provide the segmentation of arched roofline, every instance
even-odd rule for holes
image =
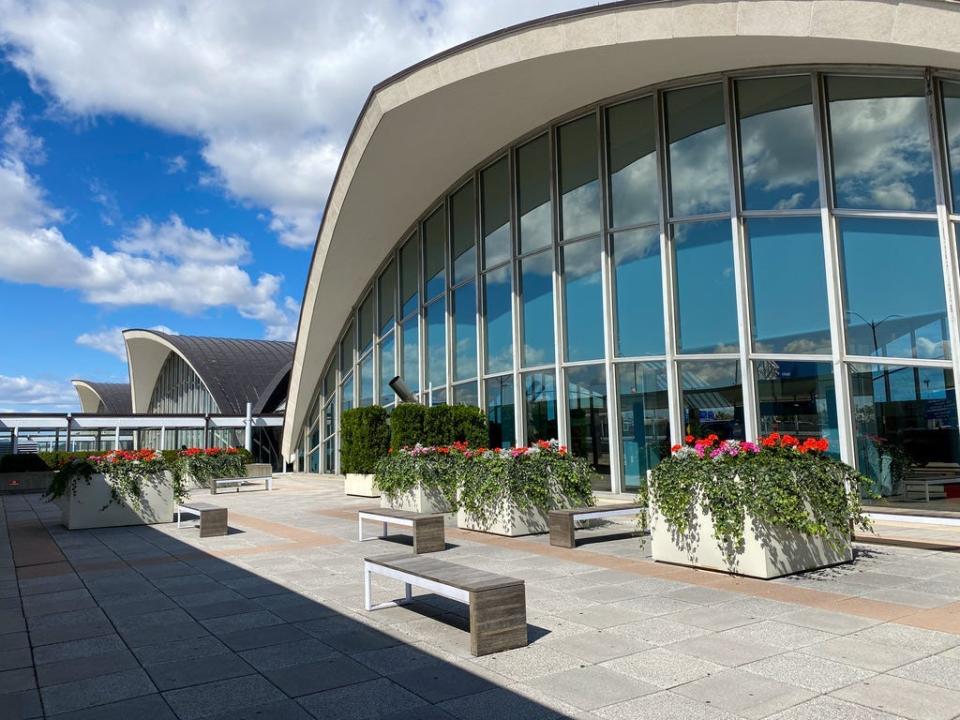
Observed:
[[[127,352],[133,410],[134,414],[146,414],[149,410],[149,405],[155,385],[165,362],[170,353],[178,355],[192,370],[220,407],[220,400],[212,392],[205,379],[187,356],[161,333],[146,329],[129,329],[122,332]]]
[[[89,382],[83,380],[75,379],[71,381],[78,395],[81,406],[81,412],[86,413],[96,413],[103,399],[99,393]]]

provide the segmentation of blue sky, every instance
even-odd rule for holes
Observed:
[[[521,5],[501,0],[481,4],[432,0],[343,0],[216,3],[167,0],[101,0],[81,5],[60,0],[0,0],[0,300],[9,326],[0,354],[0,411],[66,411],[78,407],[69,379],[124,381],[127,376],[119,330],[130,327],[161,327],[176,333],[292,340],[314,237],[345,139],[372,84],[449,45],[515,22],[592,3],[575,0],[532,0]]]

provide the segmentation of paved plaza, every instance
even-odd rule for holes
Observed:
[[[200,540],[196,528],[171,525],[68,532],[58,524],[59,511],[36,495],[0,496],[0,718],[99,718],[366,719],[684,718],[797,720],[890,718],[941,719],[960,717],[960,557],[948,531],[905,525],[878,526],[889,544],[858,544],[856,564],[767,582],[656,564],[629,522],[591,529],[573,551],[550,547],[545,536],[510,539],[447,528],[446,560],[526,580],[530,647],[479,658],[470,657],[464,606],[420,592],[414,605],[363,612],[361,557],[408,551],[406,536],[357,543],[355,510],[375,502],[342,495],[342,480],[283,477],[275,491],[220,494],[215,501],[230,508],[231,535]],[[374,599],[381,602],[403,594],[398,582],[378,578]]]

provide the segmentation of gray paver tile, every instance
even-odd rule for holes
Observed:
[[[762,659],[741,667],[741,669],[775,680],[805,688],[820,693],[826,693],[844,686],[872,677],[874,672],[811,655],[795,652],[790,652],[785,654]]]
[[[266,610],[259,609],[255,611],[229,615],[207,619],[199,621],[212,633],[219,636],[242,630],[284,624],[285,620]]]
[[[699,658],[675,652],[671,646],[666,648],[658,648],[605,662],[602,666],[633,677],[660,689],[667,689],[725,670],[724,666]]]
[[[650,616],[636,610],[631,610],[620,607],[613,607],[605,605],[598,605],[585,608],[562,612],[558,617],[580,624],[599,629],[603,629],[630,623],[638,622]]]
[[[251,675],[192,686],[164,692],[163,696],[181,720],[191,720],[230,712],[234,710],[256,706],[284,700],[286,696],[260,675]]]
[[[129,626],[122,629],[117,627],[118,631],[128,645],[133,648],[180,640],[204,637],[210,635],[202,625],[192,620],[184,622],[176,622],[169,625],[159,625]]]
[[[736,715],[752,719],[759,719],[807,700],[815,696],[811,692],[752,674],[739,669],[729,669],[724,671],[678,687],[673,691],[694,700],[705,702]]]
[[[744,613],[736,609],[731,609],[727,604],[715,606],[699,607],[667,615],[666,619],[684,624],[716,631],[721,631],[757,622],[758,618]]]
[[[605,707],[595,710],[596,715],[605,720],[636,720],[640,718],[655,718],[659,720],[737,720],[734,716],[717,708],[668,691],[662,691]]]
[[[488,720],[492,718],[501,718],[513,720],[552,720],[559,717],[559,713],[543,704],[512,690],[499,688],[489,691],[441,703],[437,706],[460,720]]]
[[[17,648],[8,650],[0,650],[0,671],[4,670],[8,670],[32,666],[33,662],[31,653],[29,648]]]
[[[386,648],[362,652],[352,655],[353,659],[383,675],[389,675],[394,672],[403,671],[417,667],[431,665],[437,662],[439,654],[440,659],[453,658],[433,647],[421,642],[417,644],[402,644]]]
[[[384,678],[334,689],[300,698],[301,705],[317,718],[336,718],[340,720],[371,720],[385,717],[389,714],[407,712],[409,717],[416,717],[415,709],[428,706],[423,699]]]
[[[251,665],[261,672],[296,665],[300,665],[313,662],[330,657],[341,657],[341,654],[320,641],[313,638],[299,641],[267,646],[241,652],[240,655]]]
[[[857,633],[853,637],[882,645],[921,651],[931,654],[955,647],[960,646],[960,636],[951,634],[890,623],[886,623],[871,627]]]
[[[64,612],[95,607],[94,600],[86,589],[74,589],[32,596],[31,600],[23,605],[24,614],[28,617],[32,617],[54,613]]]
[[[770,717],[768,720],[897,720],[898,717],[875,709],[869,708],[830,697],[823,696],[813,699]]]
[[[277,702],[232,710],[226,713],[211,717],[210,720],[314,720],[312,716],[294,700],[283,700]]]
[[[707,587],[697,586],[689,586],[684,588],[676,590],[666,593],[664,597],[703,606],[715,605],[741,599],[743,596],[737,593]]]
[[[960,692],[960,656],[954,657],[946,654],[942,654],[923,659],[891,670],[890,674],[899,677],[942,687]]]
[[[38,665],[46,663],[97,656],[103,654],[126,650],[126,646],[120,637],[114,634],[47,645],[34,648],[33,652],[35,661]]]
[[[496,687],[490,680],[464,667],[458,667],[446,662],[436,662],[429,665],[425,665],[391,674],[389,679],[431,703],[436,703],[455,698],[484,692]]]
[[[610,629],[612,633],[624,635],[657,646],[665,645],[709,634],[708,630],[676,622],[664,617],[653,617],[638,622],[618,626]]]
[[[39,694],[36,689],[32,689],[13,693],[2,695],[3,720],[25,720],[29,718],[40,718],[42,714],[42,707]]]
[[[91,656],[61,660],[37,665],[36,670],[38,680],[41,687],[80,680],[139,667],[139,663],[129,650],[124,649],[102,653]]]
[[[610,704],[625,701],[658,690],[655,686],[639,681],[603,666],[588,666],[568,670],[530,680],[527,684],[567,704],[586,710],[592,710]]]
[[[229,653],[230,649],[215,637],[207,635],[202,637],[193,638],[133,648],[134,653],[144,666],[176,660],[210,656]]]
[[[253,612],[264,609],[252,600],[244,598],[228,600],[186,607],[188,613],[196,620],[205,620]]]
[[[36,687],[33,668],[19,668],[0,672],[0,695],[30,690]]]
[[[956,715],[960,704],[960,693],[945,689],[897,677],[887,675],[876,677],[836,691],[831,695],[845,700],[917,720],[948,720]]]
[[[779,616],[778,621],[810,628],[838,635],[844,635],[856,632],[880,623],[879,621],[852,615],[834,612],[813,608],[805,608]]]
[[[239,651],[308,639],[310,636],[301,629],[288,624],[270,626],[241,630],[220,636],[220,640],[235,651]]]
[[[575,635],[565,636],[550,640],[547,645],[562,652],[590,663],[598,663],[652,649],[653,645],[632,638],[594,631]]]
[[[339,655],[303,664],[291,665],[264,671],[263,674],[274,684],[290,697],[297,697],[321,692],[335,688],[376,679],[379,675],[367,667],[345,656]]]
[[[915,661],[929,654],[925,651],[882,645],[860,639],[854,636],[848,635],[803,648],[799,651],[870,670],[881,672]]]
[[[789,649],[794,649],[831,639],[836,636],[822,631],[781,622],[773,620],[749,624],[720,633],[719,640],[734,639],[757,642]]]
[[[238,656],[233,654],[223,654],[218,656],[183,659],[146,666],[147,672],[159,690],[163,691],[253,674],[255,670]]]
[[[177,720],[175,715],[159,694],[153,694],[67,713],[55,716],[55,720],[129,720],[134,717],[143,720]]]
[[[351,630],[322,637],[323,641],[335,649],[348,653],[354,653],[385,648],[400,644],[402,641],[385,633],[369,627],[359,626]]]
[[[156,693],[156,688],[143,670],[138,668],[120,672],[42,688],[41,692],[45,710],[49,715],[105,704],[138,696]]]
[[[515,680],[524,681],[537,677],[554,673],[560,670],[578,667],[582,664],[581,660],[544,645],[536,645],[480,657],[473,660],[479,666]]]

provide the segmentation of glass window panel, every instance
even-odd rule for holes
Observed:
[[[379,385],[380,393],[380,405],[388,405],[396,400],[396,396],[393,390],[389,385],[390,381],[395,377],[395,341],[394,334],[392,333],[383,338],[380,342],[379,347],[379,355],[380,381]]]
[[[373,341],[374,323],[374,295],[371,291],[362,302],[358,311],[358,346],[360,355],[366,351],[371,345]]]
[[[445,388],[446,382],[446,354],[445,305],[444,300],[440,299],[427,307],[426,318],[426,336],[425,340],[426,352],[426,381],[429,389],[436,388]]]
[[[487,373],[499,372],[513,369],[512,347],[511,276],[509,265],[486,274],[484,278],[484,296],[486,347],[485,357]]]
[[[324,472],[330,474],[335,473],[335,456],[336,448],[335,441],[332,439],[324,443]]]
[[[488,268],[496,265],[510,258],[511,254],[510,205],[510,184],[507,158],[502,158],[481,173],[482,211],[482,230],[484,249],[484,267]]]
[[[829,353],[831,348],[826,280],[820,218],[784,218],[766,219],[754,218],[746,222],[752,287],[753,347],[756,352],[799,353]]]
[[[595,359],[604,357],[602,288],[601,283],[601,240],[597,238],[567,245],[562,248],[563,282],[565,304],[566,350],[566,360],[573,361]]]
[[[378,290],[379,299],[378,318],[378,334],[384,334],[391,329],[395,316],[396,274],[395,264],[391,261],[378,280],[379,285]]]
[[[454,333],[453,344],[453,359],[454,363],[453,380],[457,381],[477,377],[476,287],[474,283],[469,283],[458,288],[453,292]]]
[[[330,438],[335,432],[336,406],[335,402],[331,401],[326,404],[323,413],[323,434],[324,438]]]
[[[417,393],[420,387],[419,380],[419,339],[418,316],[413,316],[404,322],[402,328],[402,379],[411,392]]]
[[[957,471],[960,459],[957,437],[958,421],[952,370],[937,368],[918,368],[888,365],[854,364],[851,368],[855,442],[858,469],[874,481],[871,491],[892,500],[907,500],[905,482],[914,467],[941,467],[948,473]]]
[[[473,381],[457,385],[453,387],[453,404],[458,405],[466,405],[472,407],[479,407],[479,402],[478,387],[477,382]]]
[[[329,397],[335,394],[337,385],[336,380],[337,366],[335,360],[329,366],[325,375],[324,384],[324,394]]]
[[[622,448],[621,461],[624,489],[634,491],[646,483],[646,472],[654,468],[664,457],[670,457],[670,443],[669,406],[665,364],[661,362],[625,363],[616,366],[619,398],[619,417]]]
[[[828,77],[827,81],[834,176],[835,204],[841,208],[935,211],[935,198],[932,158],[923,79],[900,78]]]
[[[587,459],[594,471],[591,480],[594,490],[611,491],[610,470],[610,455],[607,416],[607,391],[604,366],[599,365],[571,367],[566,371],[569,414],[570,451],[575,455]]]
[[[616,297],[616,353],[621,356],[662,355],[665,351],[660,238],[658,228],[645,228],[618,233],[612,240],[615,275]]]
[[[802,441],[808,438],[825,438],[830,442],[829,454],[839,457],[839,440],[836,390],[832,364],[828,362],[799,362],[779,360],[775,361],[760,361],[755,364],[757,379],[759,414],[758,419],[760,435],[776,432],[793,435]]]
[[[564,240],[601,231],[601,210],[595,117],[591,115],[558,128],[558,145],[562,227]]]
[[[451,216],[453,283],[456,284],[473,277],[476,271],[476,232],[475,225],[476,213],[474,185],[472,180],[451,196],[450,200]]]
[[[552,241],[552,217],[550,191],[550,179],[551,175],[548,136],[544,135],[520,147],[517,153],[517,165],[519,232],[519,245],[521,254],[550,245]]]
[[[443,207],[439,207],[423,224],[424,240],[425,284],[425,297],[428,301],[445,290],[444,249],[446,242],[445,222]]]
[[[671,214],[674,218],[730,211],[729,182],[730,174],[723,105],[723,92],[720,83],[671,91],[665,94],[666,119],[669,150]]]
[[[528,445],[538,440],[549,440],[558,438],[556,390],[555,376],[553,372],[531,372],[523,375],[527,435],[526,440]]]
[[[400,250],[400,278],[401,300],[401,310],[404,317],[417,310],[419,294],[418,283],[418,275],[419,255],[417,239],[414,234]]]
[[[345,378],[342,384],[341,402],[342,410],[348,410],[354,407],[354,388],[353,375],[351,374]]]
[[[736,352],[738,348],[738,327],[731,228],[728,220],[678,225],[674,227],[674,236],[678,313],[679,317],[678,346],[681,351],[691,353]]]
[[[547,251],[522,259],[520,268],[521,279],[522,317],[523,329],[522,366],[533,366],[554,362],[553,290],[552,285],[553,251]]]
[[[960,212],[960,83],[943,81],[942,85],[943,103],[943,109],[946,128],[947,152],[953,201],[953,212]]]
[[[340,365],[342,373],[352,372],[354,360],[355,326],[352,321],[348,326],[342,339],[340,345]]]
[[[840,225],[848,349],[851,354],[942,359],[950,357],[944,286],[937,223],[924,221],[869,219],[842,219]]]
[[[430,405],[442,405],[446,404],[446,390],[444,386],[438,389],[434,389],[430,396]]]
[[[318,446],[320,442],[320,433],[319,424],[315,423],[312,427],[309,436],[309,444],[311,448]]]
[[[685,433],[701,438],[714,433],[721,439],[744,439],[742,384],[739,361],[688,361],[679,363],[679,368]]]
[[[746,209],[787,209],[820,207],[819,186],[810,75],[742,80],[736,82],[744,204]]]
[[[373,355],[369,354],[360,360],[359,367],[360,386],[359,387],[360,394],[359,401],[360,406],[372,405],[374,401],[373,380]]]
[[[320,454],[318,448],[310,452],[309,457],[309,472],[314,473],[318,473],[320,465]]]
[[[485,387],[489,437],[489,446],[506,448],[513,447],[515,442],[514,400],[512,375],[487,379]]]
[[[656,122],[653,97],[648,97],[609,108],[607,115],[609,148],[608,153],[611,222],[613,227],[618,227],[657,222],[659,212],[659,201],[656,158]]]

